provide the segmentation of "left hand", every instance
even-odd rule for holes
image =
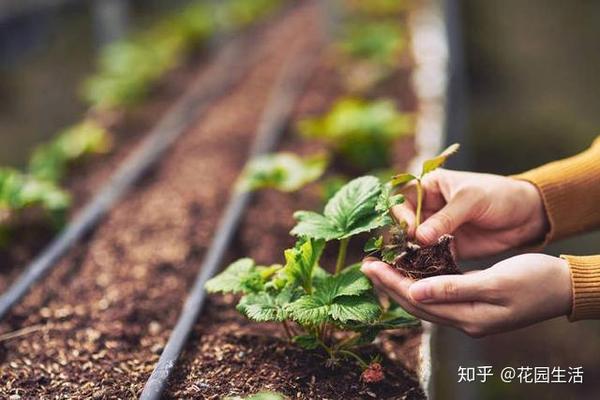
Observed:
[[[389,265],[380,261],[364,260],[362,270],[372,281],[376,288],[386,293],[407,311],[416,317],[436,323],[453,326],[474,337],[479,337],[523,327],[548,319],[569,314],[571,310],[572,296],[570,271],[567,262],[560,258],[539,254],[524,254],[504,260],[487,269],[472,272],[462,275],[443,275],[415,281],[403,276]]]

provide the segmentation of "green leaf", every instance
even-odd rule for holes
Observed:
[[[336,276],[328,276],[315,285],[314,295],[305,295],[286,307],[290,317],[301,324],[306,325],[315,325],[326,322],[332,322],[345,323],[350,320],[367,322],[377,318],[380,313],[380,308],[375,298],[370,294],[371,284],[357,266],[351,266]]]
[[[297,242],[295,247],[290,249],[285,250],[284,255],[286,260],[285,271],[288,278],[288,282],[294,284],[300,284],[308,294],[312,292],[312,282],[314,269],[319,260],[325,245],[324,240],[316,240],[312,239],[306,240],[301,239]]]
[[[236,293],[240,292],[247,293],[254,291],[252,285],[253,280],[257,275],[260,279],[260,272],[257,271],[254,260],[247,258],[242,258],[229,265],[222,273],[206,282],[205,289],[209,292]]]
[[[275,295],[267,292],[251,293],[243,296],[237,306],[238,311],[250,319],[259,322],[275,321],[280,322],[286,320],[288,316],[285,306],[293,300],[297,292],[290,287],[286,287],[279,293]]]
[[[364,59],[390,66],[396,64],[401,53],[405,46],[405,37],[399,24],[395,22],[380,21],[370,22],[361,21],[349,24],[343,33],[345,38],[338,45],[342,52],[353,58],[360,59]]]
[[[393,176],[390,181],[391,185],[395,187],[402,186],[408,183],[413,180],[417,179],[417,177],[409,173],[401,173],[403,174],[398,174]]]
[[[396,329],[404,327],[414,326],[420,324],[420,320],[416,318],[407,312],[398,305],[394,303],[390,308],[390,309],[380,315],[378,319],[369,323],[360,323],[352,322],[346,327],[362,334],[361,343],[369,343],[373,341],[379,332],[390,329]]]
[[[388,213],[391,208],[404,202],[404,196],[400,194],[393,194],[393,188],[391,184],[387,183],[382,186],[381,194],[379,195],[375,209],[380,214],[384,215],[388,214]]]
[[[245,191],[251,191],[266,188],[272,188],[286,192],[296,191],[305,185],[318,179],[323,173],[327,166],[328,162],[327,158],[322,155],[317,155],[303,158],[291,153],[285,152],[264,155],[251,160],[245,168],[237,184],[238,190]]]
[[[381,236],[376,237],[372,237],[368,239],[364,246],[363,251],[367,253],[371,253],[377,251],[378,251],[382,248],[383,244],[383,236],[379,235]]]
[[[291,318],[299,323],[303,325],[315,325],[329,321],[330,304],[327,304],[322,298],[312,295],[306,295],[301,297],[297,300],[287,305],[285,308]]]
[[[294,216],[298,222],[291,232],[297,236],[328,240],[337,239],[343,239],[387,225],[389,221],[381,217],[375,208],[382,189],[382,186],[378,179],[372,176],[365,176],[354,179],[342,187],[328,202],[322,215],[314,212],[306,211],[295,212]]]
[[[35,150],[29,162],[28,170],[30,174],[41,180],[56,182],[63,178],[69,164],[81,159],[87,155],[94,154],[102,154],[108,152],[112,145],[112,139],[110,135],[104,128],[94,121],[89,120],[85,120],[78,124],[74,125],[60,133],[53,141],[38,146]]]
[[[301,347],[308,350],[312,350],[316,349],[319,345],[318,340],[315,336],[309,335],[302,335],[298,336],[295,336],[292,341]]]
[[[374,321],[379,317],[381,310],[377,300],[372,296],[362,295],[360,296],[344,296],[336,298],[335,302],[331,305],[330,314],[333,319],[344,324],[350,321],[369,322]]]
[[[301,120],[298,124],[298,129],[304,137],[321,139],[337,152],[354,165],[365,170],[371,170],[389,166],[390,157],[393,141],[400,137],[410,134],[412,130],[413,120],[412,115],[399,112],[394,102],[389,100],[366,101],[354,98],[342,98],[333,105],[329,112],[320,117]]]
[[[328,303],[333,303],[334,300],[342,296],[352,296],[359,295],[371,289],[372,285],[366,276],[356,267],[350,267],[337,275],[330,276],[323,280],[321,284],[316,287],[317,295],[323,298]]]
[[[448,157],[457,152],[460,146],[457,142],[448,147],[441,153],[437,156],[431,159],[425,161],[422,168],[421,177],[425,175],[442,166],[446,161]]]

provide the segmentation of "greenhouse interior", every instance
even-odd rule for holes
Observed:
[[[597,399],[600,388],[600,56],[600,3],[579,1],[369,0],[1,0],[0,5],[0,399],[205,399],[209,400],[502,399]]]

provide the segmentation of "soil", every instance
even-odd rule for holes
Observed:
[[[454,243],[454,237],[450,235],[442,235],[435,244],[428,246],[421,246],[409,242],[403,250],[394,261],[394,266],[399,272],[408,277],[416,280],[439,275],[452,274],[462,274],[456,262],[455,254],[453,249]]]
[[[88,240],[69,253],[43,283],[37,285],[0,325],[0,332],[12,334],[0,338],[0,399],[17,395],[21,398],[137,398],[163,349],[227,201],[231,186],[243,165],[271,87],[291,49],[311,48],[321,42],[316,2],[303,2],[257,31],[249,52],[260,52],[260,62],[248,68],[243,80],[213,104],[193,128],[181,137],[150,175],[116,206]],[[367,352],[383,352],[384,381],[374,384],[361,383],[360,370],[352,362],[332,370],[325,368],[318,353],[302,351],[282,341],[280,326],[249,323],[236,312],[234,296],[210,296],[168,388],[167,398],[219,399],[223,394],[252,393],[260,389],[278,390],[299,399],[424,399],[416,378],[420,329],[400,330],[381,335],[378,345]],[[246,215],[228,259],[249,255],[261,262],[281,261],[283,249],[294,243],[288,233],[293,225],[292,210],[318,207],[322,202],[318,186],[311,185],[296,194],[285,194],[269,190],[258,193]],[[296,109],[294,118],[325,110],[340,91],[329,67],[324,63],[318,69]],[[308,154],[323,148],[318,144],[304,142],[290,132],[281,148]],[[399,142],[399,154],[408,155],[413,152],[412,139]],[[362,259],[361,245],[349,250],[349,259]],[[333,247],[324,254],[324,264],[333,265]],[[405,90],[391,94],[400,99],[413,96]],[[94,181],[82,180],[82,190],[94,187]],[[402,158],[398,164],[401,169],[408,158]]]

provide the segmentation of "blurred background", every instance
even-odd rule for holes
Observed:
[[[467,149],[453,167],[503,174],[515,173],[584,150],[600,132],[600,41],[600,2],[548,0],[459,1],[447,0],[445,4],[453,18],[451,25],[456,71],[451,118],[455,134]],[[127,32],[151,23],[157,16],[185,1],[143,0],[1,0],[0,5],[0,165],[22,167],[36,144],[78,119],[86,108],[78,95],[80,81],[93,71],[95,56],[101,45],[121,37]],[[600,391],[600,321],[589,321],[572,324],[560,319],[508,334],[475,340],[441,327],[434,348],[437,399],[477,399],[537,398],[542,399],[593,399]],[[583,366],[586,384],[582,385],[506,385],[493,383],[460,385],[456,383],[458,366],[494,365],[497,373],[502,366]],[[554,244],[546,250],[551,254],[569,253],[584,254],[600,252],[600,233],[592,233]],[[487,260],[472,267],[488,266],[494,260]]]
[[[457,17],[455,27],[450,20],[454,48],[462,58],[453,62],[457,68],[451,112],[458,108],[459,119],[450,116],[451,132],[467,144],[468,152],[452,166],[476,171],[504,174],[518,173],[555,159],[568,156],[587,148],[600,131],[600,75],[600,44],[600,2],[547,0],[459,1],[446,1],[450,16]],[[433,353],[439,358],[435,368],[437,399],[597,399],[600,387],[600,321],[585,321],[572,324],[561,318],[518,331],[482,339],[472,339],[449,329],[440,328]],[[584,385],[501,384],[497,378],[485,384],[457,384],[457,366],[475,366],[492,365],[498,374],[503,366],[517,367],[522,366],[582,366],[585,372]],[[548,254],[597,254],[600,250],[600,231],[556,243],[545,249]],[[496,260],[484,260],[470,266],[477,268],[488,266]]]

